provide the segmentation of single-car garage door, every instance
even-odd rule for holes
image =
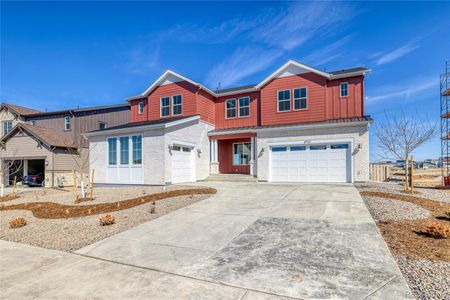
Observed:
[[[350,153],[349,144],[322,144],[320,145],[307,145],[272,146],[270,150],[270,173],[271,181],[276,182],[351,182],[350,169],[351,171],[350,158]]]
[[[176,146],[174,145],[172,149],[172,183],[193,182],[195,181],[195,174],[193,154],[193,148],[184,146]]]

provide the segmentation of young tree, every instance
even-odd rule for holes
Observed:
[[[1,188],[0,195],[4,197],[4,185],[7,179],[8,180],[9,180],[9,176],[13,175],[17,173],[22,169],[23,161],[24,160],[21,160],[15,159],[16,155],[14,154],[18,151],[14,151],[11,156],[10,154],[6,158],[4,154],[5,146],[3,143],[0,147],[0,172]]]
[[[437,125],[433,124],[428,121],[419,120],[418,118],[407,118],[403,111],[400,116],[389,117],[386,113],[385,116],[385,120],[377,125],[376,133],[375,133],[378,139],[379,147],[392,156],[400,160],[405,160],[405,173],[406,189],[409,190],[409,182],[408,161],[411,153],[419,147],[432,139],[437,135],[438,131]]]

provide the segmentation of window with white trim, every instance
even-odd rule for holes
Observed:
[[[107,128],[107,123],[105,122],[99,122],[99,130],[103,130]]]
[[[340,96],[343,97],[347,97],[348,95],[348,84],[347,82],[344,82],[340,83]]]
[[[239,117],[248,117],[250,114],[250,97],[246,96],[248,97],[243,97],[239,98]]]
[[[290,104],[291,106],[290,90],[282,90],[278,91],[278,110],[279,112],[286,111],[290,111],[291,109]]]
[[[177,95],[172,97],[172,115],[178,115],[182,114],[182,97],[181,95]]]
[[[226,117],[227,119],[231,118],[235,118],[236,116],[236,99],[227,99],[226,102]]]
[[[307,109],[307,91],[306,87],[304,88],[297,88],[293,90],[294,110],[298,110]]]
[[[69,116],[65,116],[64,121],[64,129],[66,130],[70,130],[71,128],[71,117]]]
[[[170,114],[170,97],[162,97],[160,100],[160,115],[163,116],[169,116]]]
[[[251,153],[251,143],[236,143],[234,144],[233,145],[233,165],[247,165],[250,163]]]
[[[139,136],[132,136],[132,164],[136,165],[137,164],[142,164],[142,136],[138,135]]]
[[[120,137],[119,141],[120,147],[120,164],[123,165],[128,165],[129,163],[129,137],[127,136],[123,137]]]
[[[116,165],[117,163],[117,139],[115,138],[108,138],[108,164],[111,165]]]
[[[144,102],[139,102],[138,107],[138,114],[144,114],[144,104],[145,106]]]
[[[3,135],[5,135],[11,131],[12,129],[12,121],[8,120],[9,121],[4,121],[3,124]]]

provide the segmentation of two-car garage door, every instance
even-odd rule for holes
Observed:
[[[341,144],[296,145],[276,146],[270,147],[270,181],[275,182],[351,182],[350,147],[346,142]]]

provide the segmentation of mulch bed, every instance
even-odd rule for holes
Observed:
[[[196,188],[194,189],[189,189],[177,190],[153,194],[131,199],[110,203],[103,203],[99,204],[76,206],[78,205],[66,205],[50,202],[41,202],[25,203],[0,207],[0,211],[15,210],[30,210],[35,217],[45,219],[61,219],[81,217],[98,214],[102,214],[127,209],[150,202],[162,200],[166,198],[191,195],[212,194],[218,192],[212,188]]]
[[[391,250],[395,253],[412,258],[423,258],[435,261],[435,260],[450,262],[450,239],[440,239],[431,237],[425,234],[427,226],[433,223],[440,223],[450,225],[450,220],[444,217],[446,211],[450,211],[450,204],[417,197],[402,195],[392,193],[364,191],[360,193],[363,196],[370,196],[398,200],[412,203],[420,206],[430,211],[433,217],[427,219],[403,221],[376,222],[379,228]]]
[[[20,198],[20,196],[16,195],[9,194],[9,195],[4,196],[0,196],[0,202],[4,202],[14,200]]]

